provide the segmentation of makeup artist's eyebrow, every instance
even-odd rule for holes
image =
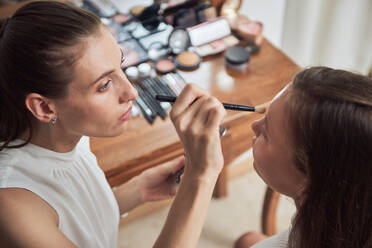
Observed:
[[[115,69],[108,71],[104,73],[91,83],[90,85],[93,85],[99,81],[103,78],[109,75],[115,71]],[[120,49],[121,53],[120,65],[121,65],[124,59],[124,54],[122,49]]]

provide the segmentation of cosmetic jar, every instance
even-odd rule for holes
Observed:
[[[233,70],[242,71],[246,69],[248,65],[250,57],[250,55],[249,50],[248,52],[246,48],[240,46],[236,46],[231,48],[226,51],[225,56],[225,63],[226,67]]]
[[[138,66],[138,75],[140,78],[144,78],[149,77],[151,73],[151,69],[152,69],[150,65],[147,63],[143,63]]]
[[[189,51],[185,51],[181,53],[176,57],[176,66],[178,69],[189,70],[193,70],[198,68],[200,64],[202,59],[201,58],[197,53]]]
[[[125,70],[125,73],[129,81],[134,82],[138,79],[138,71],[137,67],[133,66],[129,67]]]

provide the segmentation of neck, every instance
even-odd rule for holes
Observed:
[[[77,134],[72,134],[68,132],[62,127],[58,123],[54,124],[41,122],[37,121],[37,123],[33,123],[33,129],[32,136],[30,142],[31,143],[38,146],[57,152],[63,153],[72,151],[75,147],[79,141],[82,136]],[[28,132],[21,136],[21,139],[27,140],[28,136]]]

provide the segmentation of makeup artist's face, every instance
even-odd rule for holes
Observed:
[[[272,102],[264,118],[257,121],[252,124],[252,128],[256,136],[253,140],[253,145],[254,167],[258,174],[266,183],[269,186],[275,190],[290,197],[295,198],[300,195],[302,187],[305,181],[305,177],[301,173],[295,166],[293,160],[293,153],[290,147],[288,139],[289,130],[287,121],[288,117],[286,109],[291,87],[288,87],[281,95]]]
[[[124,123],[129,117],[132,106],[132,100],[136,99],[138,94],[126,77],[121,68],[123,59],[123,55],[115,40],[106,28],[102,26],[98,32],[84,40],[83,47],[83,56],[79,58],[75,66],[75,77],[72,82],[68,85],[68,94],[66,98],[56,101],[58,124],[73,134],[99,137],[116,136],[123,132],[125,128]]]

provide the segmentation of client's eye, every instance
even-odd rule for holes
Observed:
[[[110,82],[112,81],[110,80],[108,80],[103,86],[99,88],[100,93],[101,92],[105,91],[108,87]]]

